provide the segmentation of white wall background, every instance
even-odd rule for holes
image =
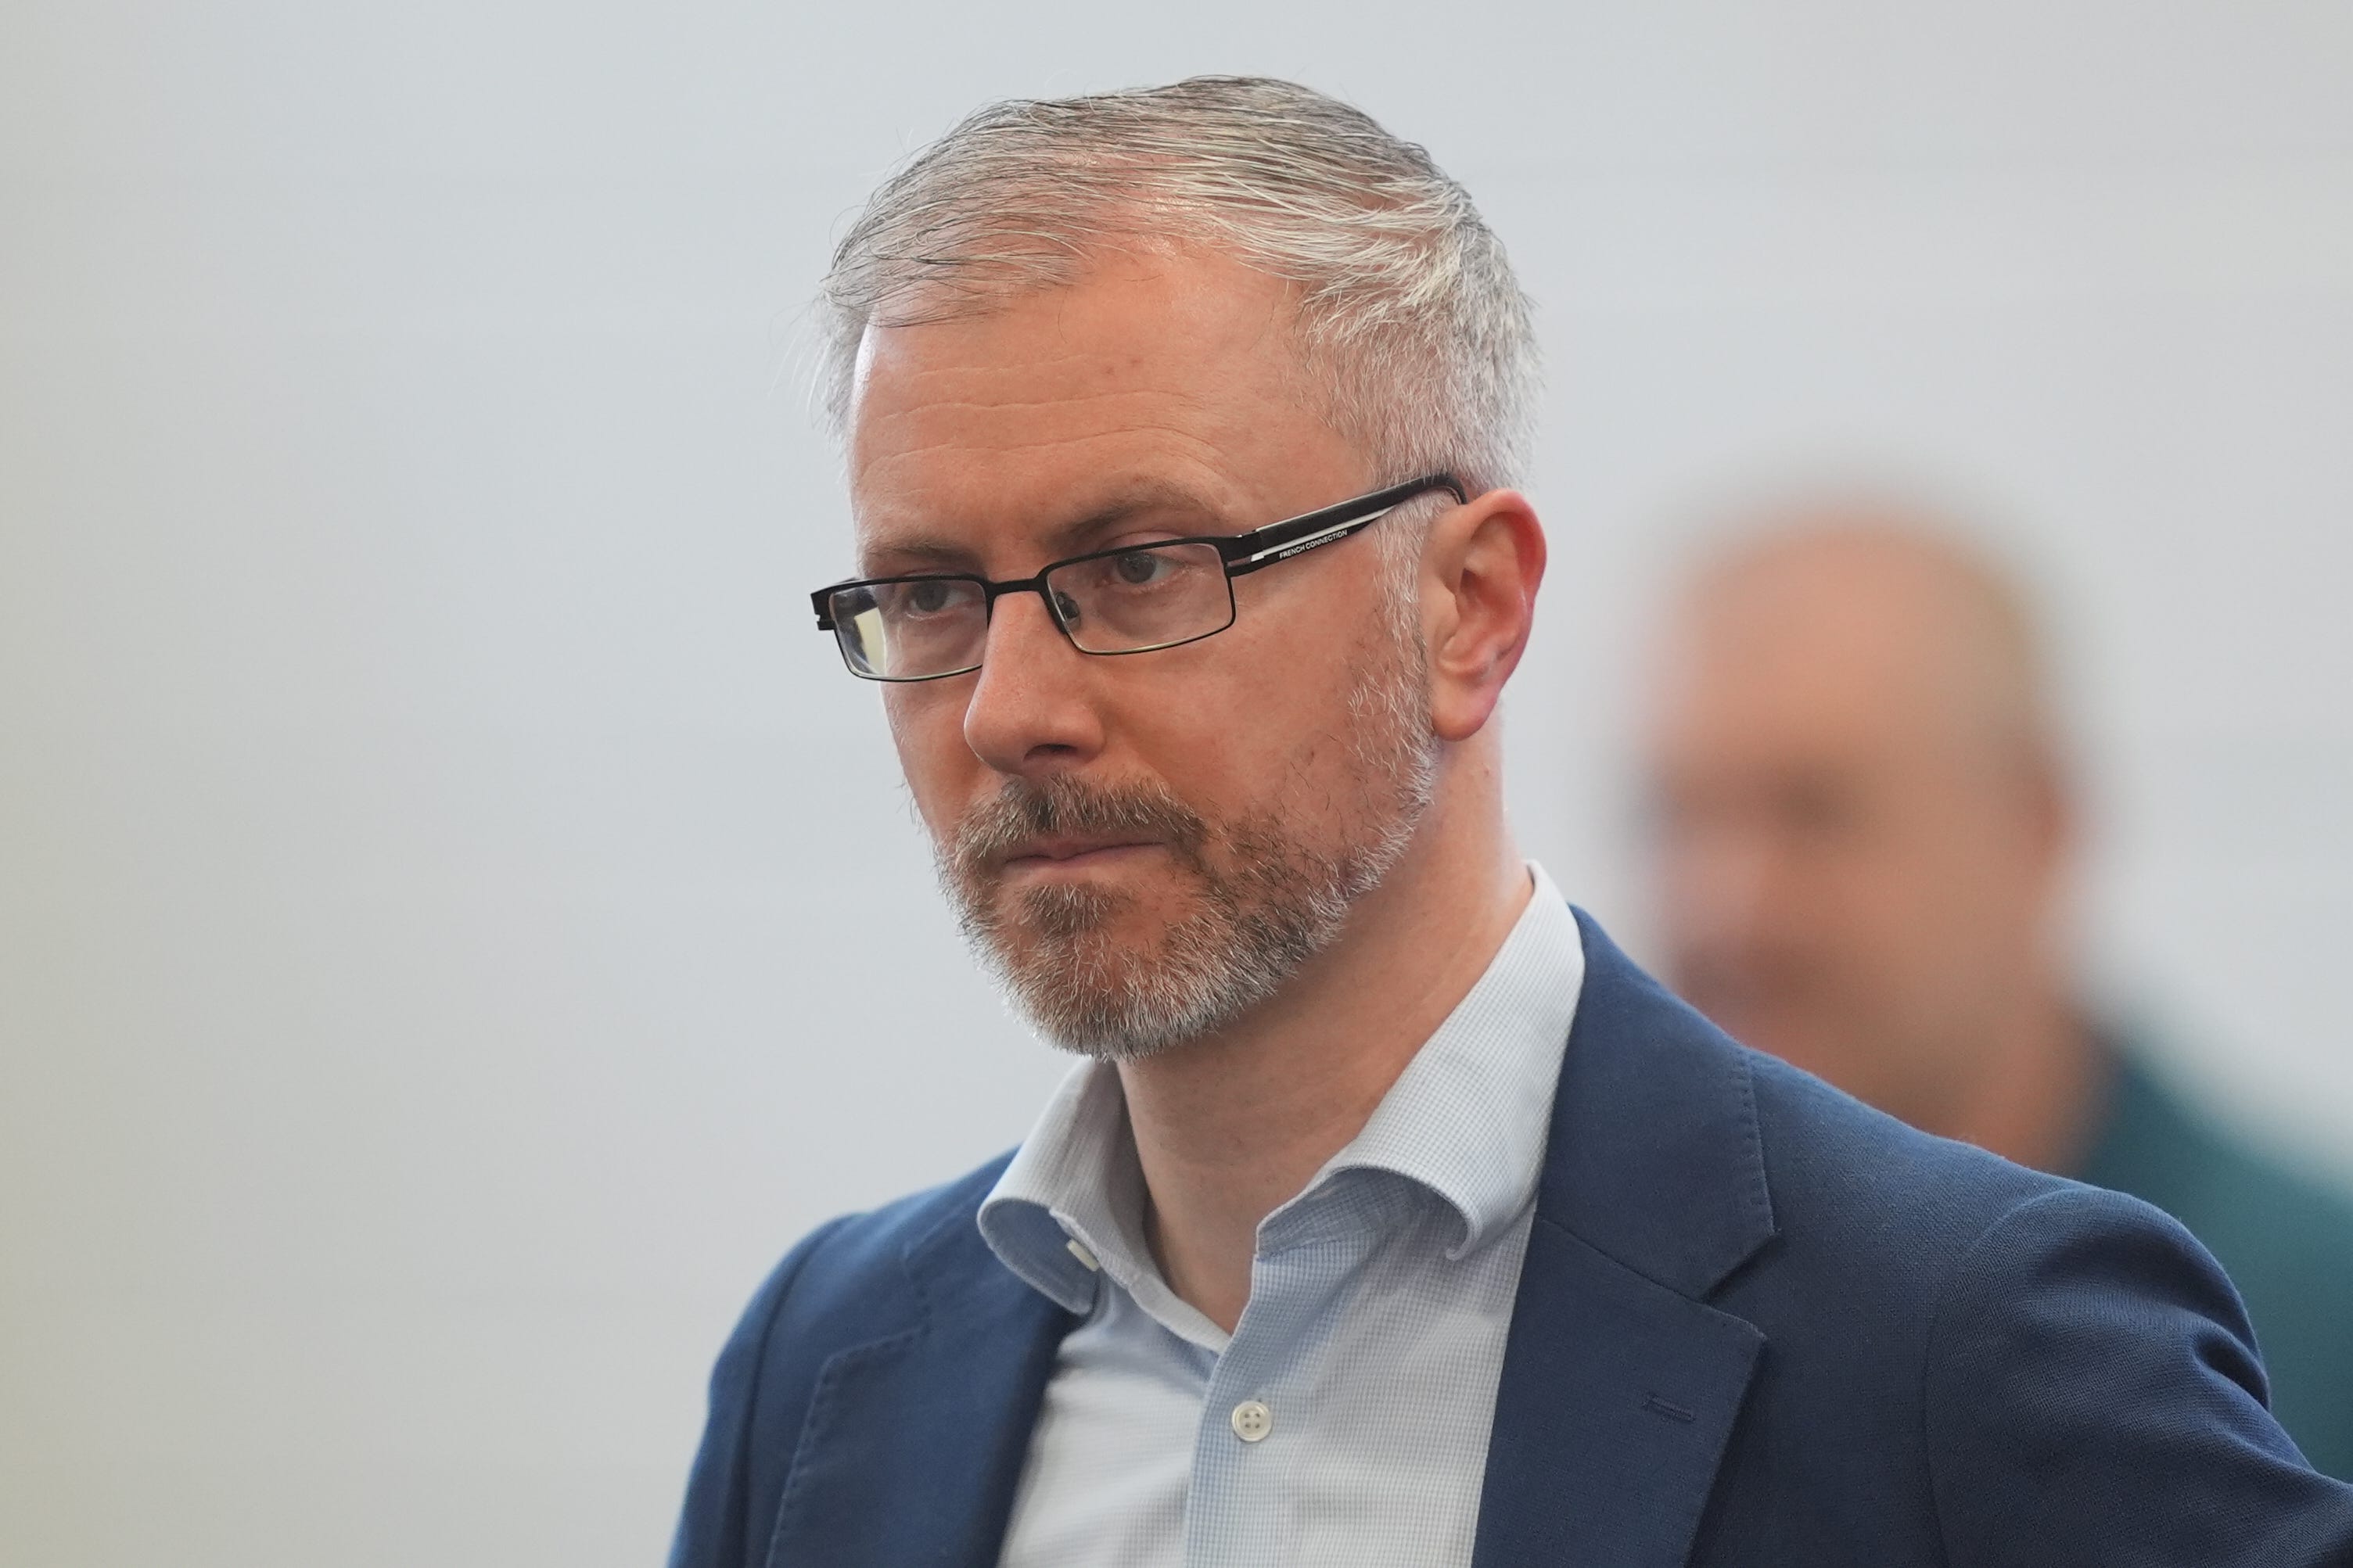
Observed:
[[[31,1565],[606,1564],[659,1558],[716,1343],[764,1268],[812,1221],[951,1173],[1016,1139],[1059,1068],[972,975],[936,900],[874,708],[796,605],[847,560],[833,471],[779,368],[790,326],[845,216],[885,167],[978,101],[1243,68],[1300,76],[1420,137],[1479,194],[1541,301],[1553,383],[1537,493],[1557,541],[1542,641],[1515,700],[1514,797],[1525,838],[1583,901],[1641,933],[1623,826],[1620,695],[1673,506],[1792,455],[1895,460],[1975,494],[2064,606],[2108,828],[2089,902],[2106,970],[2174,1020],[2190,1067],[2227,1106],[2352,1169],[2353,1016],[2340,951],[2352,932],[2353,14],[2340,3],[1609,4],[589,5],[517,0],[335,5],[15,0],[0,16],[0,1562]]]

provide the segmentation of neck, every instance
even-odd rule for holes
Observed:
[[[1148,1197],[1145,1234],[1173,1291],[1230,1332],[1248,1300],[1259,1223],[1301,1190],[1333,1155],[1355,1138],[1413,1056],[1485,971],[1526,903],[1530,889],[1526,868],[1509,841],[1493,778],[1448,780],[1404,857],[1352,910],[1341,937],[1301,969],[1279,994],[1223,1031],[1119,1068]],[[1464,783],[1485,785],[1464,803]]]
[[[1998,1044],[1985,1058],[1969,1091],[1952,1106],[1951,1125],[1937,1130],[2031,1168],[2063,1173],[2074,1168],[2084,1153],[2106,1075],[2101,1051],[2077,1012],[2054,984],[2034,986],[1986,1037]]]

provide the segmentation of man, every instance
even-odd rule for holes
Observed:
[[[1497,242],[1427,155],[1342,105],[1282,82],[1206,79],[1151,91],[985,110],[886,183],[841,243],[827,290],[860,567],[814,600],[853,673],[877,679],[905,776],[973,942],[1046,1036],[1086,1058],[1014,1157],[805,1238],[762,1289],[723,1353],[672,1560],[682,1565],[1795,1563],[2353,1563],[2353,1494],[2306,1468],[2272,1419],[2235,1297],[2197,1245],[2154,1211],[1920,1135],[1728,1040],[1651,984],[1516,854],[1502,814],[1496,702],[1526,642],[1546,542],[1515,473],[1533,380],[1527,311]]]
[[[2186,1101],[2117,1032],[2086,1012],[2056,931],[2073,850],[2075,817],[2036,631],[2017,587],[1922,508],[1856,496],[1778,508],[1699,565],[1672,619],[1650,743],[1663,930],[1673,985],[1725,1029],[1924,1129],[2147,1200],[2181,1220],[2225,1265],[2253,1320],[2281,1421],[2317,1468],[2353,1479],[2353,1206],[2242,1144]]]

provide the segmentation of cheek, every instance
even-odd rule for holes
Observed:
[[[1183,687],[1166,693],[1164,700],[1134,704],[1116,721],[1115,739],[1104,761],[1101,775],[1108,779],[1146,778],[1158,784],[1210,823],[1229,825],[1267,813],[1273,805],[1270,784],[1284,773],[1286,752],[1273,733],[1244,711],[1236,712],[1229,693],[1216,684]]]
[[[979,763],[964,738],[965,691],[951,689],[966,686],[965,679],[886,687],[882,695],[885,716],[902,773],[924,823],[935,836],[951,827],[962,810],[961,794],[968,788],[970,774]]]
[[[1093,661],[1102,679],[1087,696],[1103,734],[1104,773],[1120,775],[1134,765],[1161,777],[1182,793],[1185,778],[1247,773],[1250,759],[1269,754],[1269,743],[1285,726],[1290,693],[1265,649],[1246,634],[1250,624],[1243,621],[1226,633],[1174,648]]]
[[[1202,692],[1156,719],[1147,754],[1151,764],[1178,795],[1207,816],[1229,821],[1255,820],[1316,834],[1345,792],[1345,708],[1336,692],[1324,692],[1324,702],[1278,683],[1253,683]]]

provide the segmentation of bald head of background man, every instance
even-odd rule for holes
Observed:
[[[1846,500],[1772,512],[1704,559],[1684,583],[1666,626],[1646,743],[1660,909],[1671,983],[1727,1031],[1921,1128],[2152,1202],[2185,1223],[2230,1270],[2256,1324],[2280,1419],[2319,1469],[2353,1479],[2353,1204],[2219,1122],[2169,1083],[2127,1033],[2086,1008],[2069,968],[2065,910],[2077,826],[2037,628],[2017,585],[1934,514],[1904,504]]]
[[[2097,1079],[2096,1050],[2073,1007],[2060,929],[2074,827],[2034,626],[2014,586],[1928,518],[1892,506],[1850,500],[1782,513],[1707,560],[1687,583],[1668,627],[1648,744],[1662,919],[1672,977],[1684,995],[1740,1039],[1792,1061],[1916,1125],[2046,1168],[2072,1161]]]

